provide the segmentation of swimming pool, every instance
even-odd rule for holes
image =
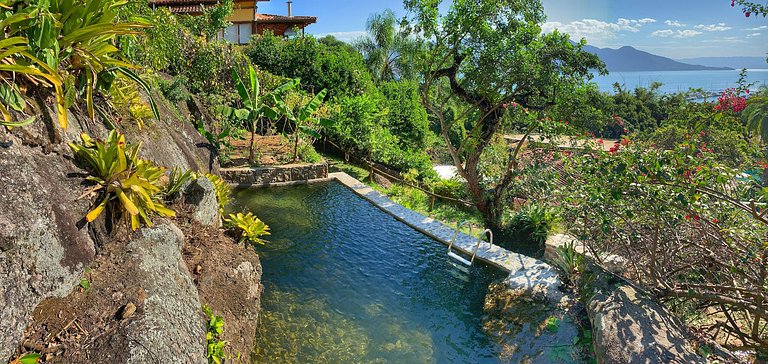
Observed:
[[[263,281],[265,289],[262,301],[263,308],[256,354],[259,362],[345,363],[350,362],[420,362],[497,362],[499,348],[482,330],[483,300],[490,282],[503,278],[505,273],[494,268],[478,265],[467,274],[454,267],[447,258],[445,246],[411,229],[358,197],[338,183],[330,183],[282,188],[239,190],[235,192],[237,206],[254,212],[271,227],[273,232],[266,247],[257,247],[264,269]]]
[[[254,360],[259,363],[497,363],[509,347],[483,330],[484,302],[489,284],[504,278],[508,273],[479,263],[466,273],[447,257],[445,246],[408,227],[335,182],[282,188],[236,190],[233,209],[253,211],[272,228],[272,233],[266,246],[257,246],[263,267],[264,295]],[[543,356],[533,362],[551,362]],[[522,343],[528,340],[513,337],[513,341]]]

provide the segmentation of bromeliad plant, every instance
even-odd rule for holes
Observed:
[[[77,99],[84,98],[89,116],[94,119],[94,92],[109,89],[116,74],[121,73],[145,88],[145,84],[131,71],[135,66],[120,59],[120,50],[115,46],[117,36],[137,34],[140,29],[150,26],[139,18],[121,22],[117,15],[118,9],[128,2],[121,0],[1,0],[0,7],[0,73],[19,73],[28,77],[30,85],[47,87],[54,86],[59,122],[63,129],[67,126],[67,109],[73,105]],[[9,116],[4,105],[0,110],[7,124]],[[11,83],[6,80],[6,85],[21,86],[17,80]],[[153,102],[151,102],[156,118],[158,114]],[[3,74],[3,80],[14,79]]]
[[[62,80],[58,72],[35,56],[23,31],[26,23],[36,14],[32,13],[11,11],[12,7],[5,1],[0,1],[0,113],[2,117],[0,125],[9,127],[20,126],[30,123],[35,119],[29,119],[23,122],[14,122],[11,116],[9,108],[21,112],[27,105],[20,89],[27,85],[46,87],[54,87],[56,91],[58,112],[64,119],[63,123],[66,123],[66,114],[64,110],[64,103],[62,87]]]
[[[86,216],[86,221],[91,222],[101,215],[112,201],[118,201],[123,211],[123,215],[126,220],[130,220],[131,228],[135,231],[140,227],[142,222],[148,226],[153,226],[150,217],[153,214],[170,217],[175,216],[175,212],[165,207],[162,202],[161,197],[162,188],[160,181],[165,169],[154,165],[151,161],[143,160],[138,158],[139,145],[130,146],[126,144],[125,136],[115,131],[111,131],[106,141],[94,140],[86,134],[81,134],[82,144],[70,143],[69,145],[77,157],[87,163],[92,173],[87,179],[97,184],[83,196],[98,192],[101,200]]]
[[[256,217],[250,211],[246,214],[241,213],[233,214],[229,214],[229,216],[226,220],[227,225],[238,229],[242,232],[241,236],[240,243],[249,242],[251,243],[264,245],[265,241],[260,237],[270,235],[269,228],[265,223]]]

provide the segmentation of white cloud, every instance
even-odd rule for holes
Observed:
[[[329,35],[334,37],[341,41],[348,42],[348,43],[356,39],[367,35],[367,31],[359,31],[337,32],[323,33],[313,35],[317,38],[321,38]]]
[[[664,23],[669,26],[678,27],[683,27],[687,25],[680,22],[677,20],[666,20]]]
[[[561,32],[569,34],[574,39],[586,38],[591,44],[600,45],[601,42],[615,38],[620,32],[639,32],[643,25],[656,22],[656,20],[651,18],[635,19],[618,18],[616,22],[607,22],[594,19],[583,19],[565,24],[560,22],[547,22],[542,25],[542,32],[549,33],[556,29]]]
[[[665,29],[662,30],[655,31],[650,35],[654,37],[659,37],[666,38],[664,37],[684,38],[688,38],[696,36],[703,33],[698,31],[689,29],[685,30],[677,30]]]
[[[694,28],[697,29],[711,32],[718,31],[725,31],[730,30],[733,28],[726,25],[728,24],[724,23],[719,23],[717,24],[712,24],[708,25],[700,24],[695,26]]]
[[[742,29],[742,30],[747,31],[755,31],[766,30],[768,29],[768,25],[766,25],[762,26],[753,28]]]
[[[747,37],[754,37],[759,36],[762,34],[758,32],[755,33],[752,33],[747,35]]]
[[[721,37],[721,38],[705,40],[701,41],[704,43],[745,43],[747,42],[743,39],[736,37]]]

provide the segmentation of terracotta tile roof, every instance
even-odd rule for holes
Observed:
[[[256,14],[256,21],[259,23],[281,23],[304,24],[311,24],[317,22],[317,17],[309,16],[290,16],[292,17],[278,15],[268,14],[260,14]]]

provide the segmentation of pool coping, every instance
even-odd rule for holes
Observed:
[[[485,242],[481,242],[475,258],[510,273],[506,281],[510,287],[527,291],[534,295],[539,295],[548,300],[555,302],[561,302],[563,295],[559,290],[560,280],[555,268],[540,260],[507,250],[501,247]],[[328,175],[329,179],[337,181],[384,212],[412,228],[446,245],[450,245],[455,233],[455,229],[439,221],[421,214],[396,203],[389,198],[344,172],[335,172]],[[477,243],[477,239],[464,233],[459,233],[453,247],[467,256],[471,256]]]

